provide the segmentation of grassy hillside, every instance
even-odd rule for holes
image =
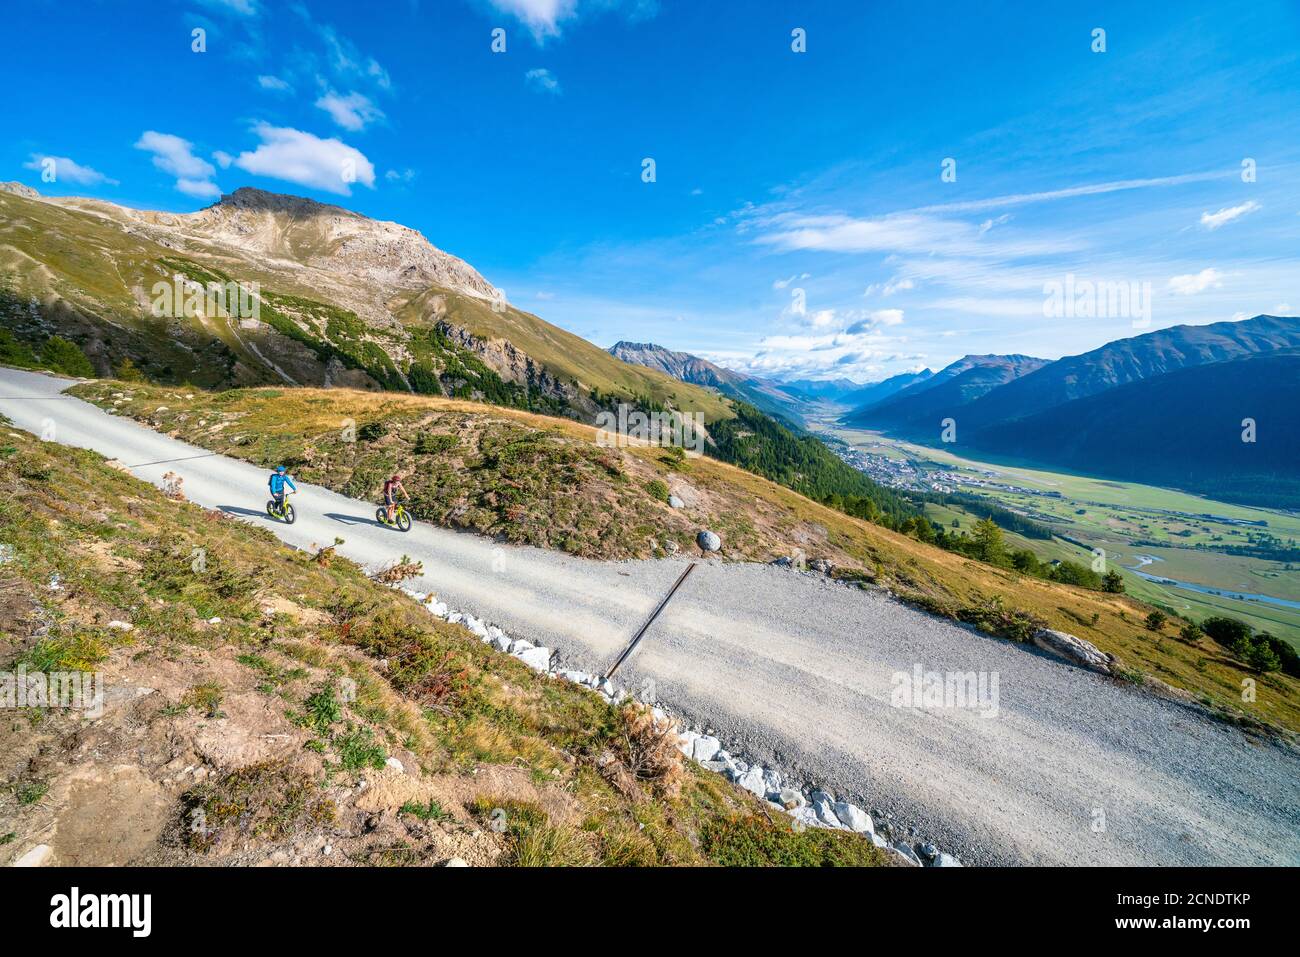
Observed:
[[[881,854],[860,836],[816,830],[794,832],[780,815],[767,816],[752,797],[664,747],[635,708],[613,708],[592,692],[535,672],[368,577],[329,549],[296,553],[262,530],[174,500],[86,452],[62,448],[0,425],[0,542],[0,667],[35,672],[100,671],[106,690],[103,715],[36,707],[9,714],[0,726],[0,863],[8,863],[44,844],[58,865],[306,864],[319,866],[437,864],[456,856],[475,865],[878,864]]]
[[[1085,638],[1120,659],[1132,680],[1158,679],[1225,713],[1300,731],[1300,681],[1281,674],[1257,675],[1207,640],[1182,641],[1173,624],[1151,632],[1142,623],[1151,608],[1126,596],[1101,593],[1041,580],[950,553],[829,508],[750,472],[707,457],[676,458],[658,447],[600,448],[593,427],[523,412],[446,399],[330,390],[243,390],[217,395],[101,381],[76,387],[77,394],[197,444],[268,467],[288,459],[302,478],[359,497],[374,497],[382,474],[397,467],[412,477],[407,485],[426,510],[419,517],[594,557],[651,556],[687,544],[697,528],[711,527],[723,536],[725,557],[761,561],[799,553],[835,563],[838,577],[884,588],[940,615],[970,622],[985,631],[1022,638],[1026,624],[1038,622]],[[1258,680],[1259,694],[1253,703],[1240,700],[1243,678]],[[656,481],[685,500],[682,510],[669,509]],[[358,441],[347,442],[342,426],[351,420]]]

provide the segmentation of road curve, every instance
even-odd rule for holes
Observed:
[[[1252,741],[1240,732],[1149,694],[920,612],[891,599],[776,567],[707,561],[700,563],[619,674],[630,687],[653,680],[659,699],[717,733],[736,754],[795,772],[908,827],[969,863],[1231,865],[1300,863],[1300,756],[1283,746]],[[0,368],[0,411],[17,426],[60,443],[92,449],[126,463],[138,477],[158,484],[168,470],[182,476],[189,500],[271,528],[281,539],[300,548],[345,539],[338,551],[371,567],[408,554],[422,560],[426,574],[412,585],[557,652],[574,668],[605,670],[680,573],[685,561],[592,562],[420,524],[404,535],[373,523],[374,506],[307,485],[296,498],[299,522],[287,527],[265,517],[265,472],[172,439],[62,394],[68,380]],[[997,713],[962,707],[895,707],[891,702],[895,675],[920,665],[929,672],[985,672],[998,677]]]

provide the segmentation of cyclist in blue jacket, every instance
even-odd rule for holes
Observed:
[[[285,502],[285,490],[286,484],[291,491],[297,492],[296,486],[292,478],[287,472],[286,466],[281,465],[276,468],[270,476],[268,483],[269,491],[278,509],[283,509]]]

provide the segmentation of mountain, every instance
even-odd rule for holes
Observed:
[[[20,338],[38,344],[56,333],[77,343],[102,375],[130,360],[150,378],[209,387],[279,383],[382,388],[475,398],[591,420],[602,406],[621,401],[700,412],[708,422],[731,415],[728,403],[716,393],[616,359],[593,344],[515,308],[472,266],[434,246],[415,230],[313,200],[243,187],[196,213],[176,214],[131,209],[99,200],[43,197],[26,187],[0,189],[0,323]],[[158,288],[230,283],[257,284],[257,317],[241,317],[229,308],[157,311]]]
[[[717,388],[683,381],[656,368],[630,363],[530,313],[516,309],[470,265],[431,245],[419,232],[307,199],[242,188],[197,213],[179,214],[134,210],[98,200],[43,197],[7,188],[0,195],[0,352],[11,364],[54,366],[51,356],[89,360],[92,372],[218,390],[275,384],[344,387],[449,396],[592,422],[603,412],[624,404],[645,411],[672,410],[698,414],[706,426],[706,452],[821,500],[835,500],[903,521],[915,508],[838,457],[820,442],[777,421],[794,400],[756,379]]]
[[[968,432],[1035,414],[1065,402],[1101,393],[1114,387],[1183,368],[1300,346],[1300,319],[1261,315],[1249,320],[1221,322],[1202,326],[1180,325],[1109,343],[1093,351],[1062,359],[990,393],[963,410],[962,424]]]
[[[716,389],[726,396],[744,401],[771,415],[801,424],[808,409],[809,399],[768,380],[735,372],[688,353],[675,351],[654,344],[620,341],[609,349],[610,354],[625,362],[655,369],[681,381]]]
[[[1039,370],[1048,364],[1048,360],[1020,355],[968,355],[947,366],[938,373],[914,383],[882,401],[855,410],[842,418],[844,424],[890,431],[913,436],[930,435],[937,437],[942,419],[956,416],[957,411],[1009,382]]]
[[[784,390],[812,400],[839,403],[843,403],[843,397],[864,388],[863,384],[850,379],[840,377],[827,379],[801,379],[782,381],[781,386]]]
[[[1192,366],[1122,385],[977,431],[969,440],[981,449],[1086,473],[1187,490],[1230,501],[1274,507],[1300,508],[1300,351],[1283,351]],[[1245,419],[1255,421],[1255,442],[1242,441]]]
[[[854,409],[859,409],[882,401],[897,393],[925,382],[934,376],[934,372],[927,368],[916,372],[902,373],[881,381],[843,393],[838,398],[839,403]]]

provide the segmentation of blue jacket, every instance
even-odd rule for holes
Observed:
[[[269,489],[274,496],[282,493],[286,484],[296,493],[296,486],[291,478],[288,474],[272,473],[268,482]]]

